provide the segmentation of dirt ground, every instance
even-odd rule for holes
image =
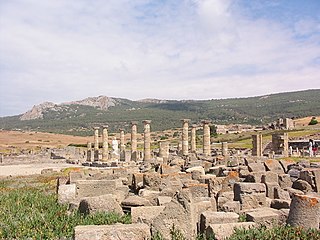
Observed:
[[[52,148],[65,147],[70,144],[85,144],[89,141],[93,141],[93,136],[85,137],[58,134],[37,132],[13,131],[8,131],[0,130],[0,153],[6,151],[8,148],[13,147],[20,149],[32,149],[41,147],[44,148]]]
[[[308,126],[309,122],[311,121],[312,117],[310,116],[311,117],[307,117],[296,119],[294,121],[295,126],[300,127],[304,126]],[[319,123],[320,121],[320,116],[315,116],[318,121]]]

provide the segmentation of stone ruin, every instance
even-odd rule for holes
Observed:
[[[86,160],[83,165],[90,167],[82,172],[71,172],[67,178],[60,178],[57,185],[58,199],[59,203],[68,203],[70,207],[86,214],[102,211],[115,212],[121,215],[131,213],[132,224],[101,225],[97,226],[76,226],[74,236],[75,240],[90,239],[150,239],[152,234],[160,233],[166,239],[170,239],[170,230],[174,226],[188,239],[195,239],[200,232],[208,236],[214,233],[217,239],[224,239],[233,233],[234,228],[248,228],[261,224],[271,227],[275,224],[287,223],[293,226],[320,229],[320,164],[307,161],[297,162],[277,159],[278,156],[288,156],[288,134],[278,134],[272,137],[271,153],[264,154],[261,134],[253,135],[253,151],[240,152],[228,148],[227,142],[221,143],[221,148],[215,150],[210,143],[210,121],[202,121],[203,134],[202,149],[198,149],[196,143],[196,125],[192,125],[189,147],[189,119],[183,119],[180,149],[171,148],[169,141],[161,141],[159,152],[151,149],[150,120],[144,121],[143,152],[137,148],[137,122],[132,123],[130,152],[125,149],[123,129],[120,129],[120,142],[119,155],[115,146],[111,153],[108,148],[108,133],[107,126],[103,126],[103,147],[99,150],[98,127],[94,131],[94,149],[89,142]]]

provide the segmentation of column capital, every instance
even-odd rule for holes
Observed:
[[[191,126],[192,128],[196,128],[197,126],[197,124],[192,124]]]
[[[96,126],[92,128],[95,130],[99,130],[101,128],[97,126]]]
[[[180,119],[180,121],[182,121],[184,123],[189,123],[190,121],[190,119]]]
[[[102,125],[103,130],[104,129],[108,129],[109,126],[107,125]]]
[[[131,125],[137,125],[138,123],[138,121],[131,121]]]
[[[211,122],[211,120],[202,120],[201,123],[204,124],[210,124]]]
[[[122,132],[123,131],[124,133],[124,129],[123,128],[119,128],[119,131]]]
[[[143,120],[142,122],[145,124],[150,124],[151,122],[151,120]]]

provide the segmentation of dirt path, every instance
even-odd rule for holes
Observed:
[[[32,164],[24,164],[10,165],[0,166],[0,177],[11,176],[22,176],[36,174],[41,174],[42,169],[51,169],[54,171],[60,171],[61,169],[73,167],[82,167],[81,165],[77,165],[64,163],[34,163]]]

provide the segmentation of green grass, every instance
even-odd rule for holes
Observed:
[[[5,181],[0,181],[0,201],[1,205],[0,212],[0,239],[58,239],[64,237],[71,238],[74,230],[74,227],[78,225],[92,225],[111,224],[119,222],[122,223],[130,223],[131,220],[129,215],[121,216],[114,213],[99,213],[92,215],[83,215],[76,211],[68,212],[68,205],[62,205],[57,203],[56,195],[52,193],[47,194],[44,190],[47,187],[36,187],[38,188],[27,186],[13,189],[9,187],[10,183]]]

